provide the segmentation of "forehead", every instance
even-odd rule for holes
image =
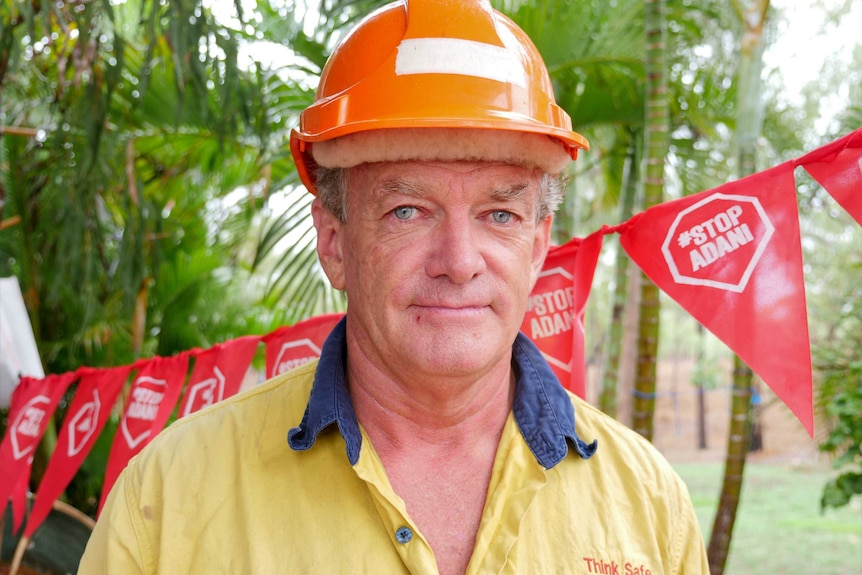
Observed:
[[[521,166],[500,163],[482,162],[412,162],[389,162],[364,164],[349,169],[348,178],[349,188],[353,194],[377,197],[396,193],[421,196],[456,191],[463,193],[497,195],[522,189],[521,195],[532,197],[537,189],[540,176],[538,171]]]

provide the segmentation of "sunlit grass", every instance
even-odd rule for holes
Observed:
[[[838,510],[831,509],[821,514],[819,503],[822,487],[833,474],[826,470],[794,467],[790,465],[769,465],[749,462],[745,469],[745,479],[725,573],[729,575],[859,575],[862,571],[862,501],[856,500],[846,507]],[[723,466],[717,463],[704,464],[679,464],[674,466],[687,484],[705,537],[708,540],[719,495]]]

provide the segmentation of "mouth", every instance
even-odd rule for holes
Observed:
[[[486,312],[491,306],[487,304],[472,304],[430,303],[413,304],[410,309],[421,316],[429,316],[446,317],[454,319],[476,317]]]

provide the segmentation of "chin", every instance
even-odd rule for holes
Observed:
[[[482,341],[477,337],[468,335],[462,338],[445,336],[428,343],[417,350],[414,356],[417,370],[453,377],[476,375],[477,377],[487,372],[499,362],[509,357],[509,350],[507,346],[502,354],[501,347],[486,340]]]

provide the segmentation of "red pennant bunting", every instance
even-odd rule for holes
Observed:
[[[604,232],[600,230],[583,239],[575,238],[565,244],[551,248],[545,260],[542,271],[530,295],[527,309],[521,329],[537,346],[564,387],[583,398],[586,393],[586,375],[583,316],[603,238]]]
[[[636,216],[621,228],[621,244],[629,255],[657,285],[725,343],[762,378],[797,416],[809,432],[813,434],[812,387],[811,364],[793,164],[787,163],[705,192],[656,206]]]
[[[179,410],[179,417],[183,417],[236,394],[239,390],[245,375],[256,351],[260,340],[260,336],[246,336],[218,345],[195,356],[195,364]]]
[[[26,513],[27,497],[30,475],[29,467],[24,474],[23,472],[16,486],[13,491],[11,499],[12,515],[12,521],[13,533],[18,533],[23,522],[24,517]]]
[[[133,382],[125,412],[119,426],[112,445],[107,465],[99,511],[100,513],[109,492],[120,473],[131,458],[142,450],[164,427],[179,397],[188,370],[188,355],[184,354],[167,358],[156,357],[146,363]]]
[[[612,229],[608,227],[550,250],[529,302],[521,330],[535,342],[564,386],[584,398],[586,382],[583,316],[604,234],[619,230],[623,248],[651,279],[752,367],[813,434],[811,367],[793,167],[802,166],[862,225],[862,128],[796,160],[706,192],[657,206]],[[344,314],[324,314],[260,337],[248,335],[199,353],[180,410],[180,417],[236,394],[260,340],[266,344],[266,374],[270,378],[319,356],[324,340]],[[110,409],[133,365],[109,370],[85,369],[24,533],[31,537],[88,453],[108,418]],[[33,453],[63,392],[77,376],[72,373],[37,379],[25,377],[13,394],[7,434],[0,445],[0,503],[12,496],[16,520],[20,522],[24,499],[18,495],[27,486]],[[102,502],[125,464],[164,427],[181,392],[188,365],[187,355],[149,360],[133,384],[128,405],[109,456]]]
[[[68,387],[77,376],[74,372],[50,375],[44,378],[23,377],[13,392],[8,417],[9,422],[6,434],[0,447],[0,509],[5,509],[7,502],[12,495],[17,499],[22,495],[18,483],[24,480],[24,492],[26,496],[26,488],[34,453],[44,433],[50,418],[55,410],[60,399]],[[12,505],[21,505],[20,500]]]
[[[292,326],[280,328],[262,338],[266,346],[266,368],[267,378],[286,372],[320,356],[323,343],[333,328],[342,318],[344,314],[323,314],[298,323]]]
[[[530,295],[521,331],[528,336],[539,349],[564,387],[572,390],[580,396],[584,395],[572,373],[572,349],[576,340],[583,341],[582,331],[576,328],[574,293],[574,279],[575,257],[582,240],[577,237],[562,245],[552,247],[547,254],[542,270]]]
[[[849,134],[798,159],[794,165],[800,165],[862,226],[862,127]]]
[[[62,494],[92,448],[111,413],[114,404],[128,377],[132,370],[132,365],[108,369],[90,369],[82,370],[73,401],[67,411],[58,439],[57,445],[47,467],[25,528],[24,536],[31,537],[49,514],[54,501]]]

